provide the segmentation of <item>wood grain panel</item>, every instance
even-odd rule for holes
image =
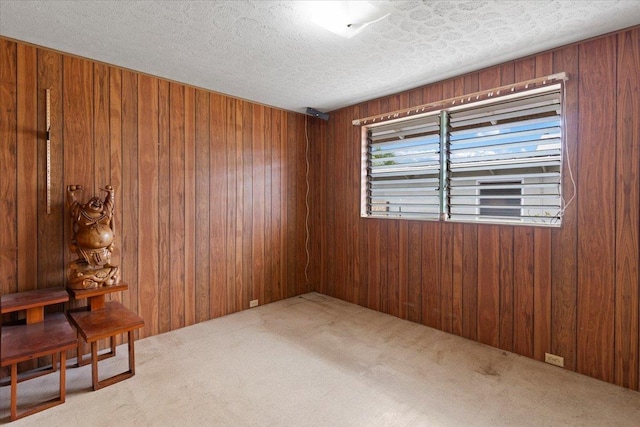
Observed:
[[[170,290],[171,324],[169,330],[177,329],[184,326],[185,304],[185,212],[186,205],[185,194],[185,133],[185,87],[172,82],[169,87],[169,150],[170,155],[169,166],[169,190],[170,194],[169,201],[170,205],[169,212],[169,230]]]
[[[109,84],[109,67],[104,64],[95,63],[93,69],[93,134],[94,179],[92,183],[94,193],[97,194],[107,185],[112,185],[111,177],[110,127],[109,119],[110,115]]]
[[[160,242],[158,213],[160,200],[159,177],[159,141],[158,128],[159,96],[157,79],[146,76],[140,76],[137,89],[139,102],[138,117],[138,149],[139,155],[137,159],[139,176],[137,182],[139,186],[138,193],[139,210],[141,214],[139,220],[138,243],[141,248],[150,248],[139,258],[138,275],[140,305],[140,314],[145,320],[145,326],[142,330],[145,336],[157,335],[160,331],[159,314],[160,277],[159,279],[161,254],[159,250]]]
[[[514,288],[514,305],[516,308],[514,311],[514,336],[513,351],[519,354],[529,357],[533,357],[534,334],[533,330],[534,290],[534,229],[527,227],[516,227],[514,230],[514,270],[513,274]]]
[[[499,311],[499,343],[498,347],[504,350],[513,351],[514,290],[513,273],[514,267],[513,263],[514,253],[514,246],[513,239],[514,233],[512,227],[501,227],[499,230],[499,285],[500,292]]]
[[[258,299],[259,303],[264,303],[265,273],[265,189],[266,185],[265,172],[265,143],[264,139],[265,117],[265,107],[261,106],[255,106],[253,110],[251,132],[252,145],[250,151],[252,154],[252,169],[251,173],[253,186],[252,205],[252,242],[251,246],[252,252],[252,267],[253,279],[251,283],[250,294],[250,300]]]
[[[220,186],[216,191],[210,191],[210,101],[209,94],[202,90],[195,90],[194,131],[195,135],[194,148],[195,157],[194,162],[194,171],[193,196],[195,220],[194,229],[195,235],[193,260],[195,264],[194,278],[195,316],[195,322],[202,322],[210,317],[211,309],[210,274],[212,261],[211,256],[211,247],[221,241],[211,239],[210,229],[210,216],[209,195],[214,196],[219,193]],[[223,272],[218,278],[225,276]],[[219,259],[214,260],[220,264]]]
[[[184,150],[185,154],[184,171],[184,227],[185,231],[184,242],[184,256],[185,262],[184,285],[184,318],[183,323],[186,327],[195,323],[195,272],[196,268],[195,259],[196,236],[195,232],[196,192],[196,171],[195,164],[196,160],[195,141],[195,88],[185,87],[184,98]]]
[[[588,69],[588,73],[580,72],[579,107],[581,119],[579,125],[580,149],[578,159],[578,172],[580,179],[578,194],[580,205],[578,212],[578,310],[577,371],[610,382],[614,377],[613,355],[614,342],[615,218],[615,210],[602,208],[606,206],[615,206],[615,184],[614,180],[615,160],[615,121],[602,119],[615,110],[616,76],[615,49],[615,39],[603,38],[586,43],[579,48],[580,69]]]
[[[38,228],[38,192],[37,179],[39,131],[32,125],[37,123],[37,53],[35,48],[19,44],[17,48],[17,133],[16,137],[17,153],[17,179],[16,188],[18,196],[17,201],[18,219],[17,230],[18,254],[17,265],[18,269],[17,276],[18,290],[23,291],[37,289],[37,278],[38,240],[36,235]]]
[[[564,124],[565,156],[563,162],[563,181],[562,194],[566,204],[561,228],[552,232],[552,320],[552,353],[564,357],[564,365],[567,369],[576,370],[576,349],[577,273],[577,215],[578,201],[576,197],[575,179],[577,181],[578,132],[578,46],[572,46],[554,52],[554,72],[567,72],[570,77],[564,84],[565,97],[564,102]]]
[[[38,212],[46,212],[46,97],[45,89],[50,89],[50,107],[51,127],[50,131],[51,197],[51,214],[38,214],[38,275],[37,282],[39,288],[53,287],[60,286],[65,283],[65,272],[64,257],[68,236],[63,233],[64,223],[67,219],[64,208],[65,186],[63,172],[63,151],[62,146],[63,136],[62,87],[62,55],[46,50],[38,49],[37,65],[38,69],[38,117],[37,128],[40,134],[38,145],[38,196]]]
[[[236,105],[238,101],[231,99],[226,99],[226,109],[225,132],[226,147],[218,147],[216,143],[212,147],[212,154],[216,149],[226,152],[227,158],[226,164],[227,180],[227,209],[224,213],[220,211],[220,207],[212,208],[211,215],[221,215],[226,218],[226,258],[227,280],[226,304],[224,304],[225,315],[236,311],[236,294],[240,292],[239,282],[236,278],[236,248],[237,208],[238,204],[237,200],[238,194],[236,183],[237,177],[243,172],[238,173],[237,168],[237,154],[238,150],[236,137],[238,125],[237,120],[242,120],[241,116],[236,120],[237,110]]]
[[[640,257],[639,241],[640,205],[639,161],[640,157],[640,126],[634,122],[640,115],[640,102],[637,95],[640,91],[640,79],[638,71],[640,67],[640,29],[619,34],[617,56],[617,118],[616,139],[617,143],[616,158],[616,210],[615,267],[616,277],[615,300],[615,348],[614,353],[615,383],[638,391],[639,367],[638,349],[639,343],[639,288],[638,261]]]
[[[171,212],[172,192],[171,171],[172,167],[171,136],[171,127],[170,82],[156,79],[158,94],[158,103],[157,112],[151,111],[151,114],[158,114],[158,167],[157,171],[158,181],[158,203],[156,208],[158,237],[157,247],[159,252],[159,259],[167,261],[158,265],[158,292],[157,296],[158,312],[158,333],[170,331],[173,314],[171,296],[173,292],[172,279],[172,269],[175,265],[171,257]],[[144,212],[141,208],[141,222]]]
[[[17,44],[0,38],[0,99],[4,106],[0,110],[0,135],[3,141],[0,156],[0,167],[3,172],[3,178],[0,182],[0,198],[4,201],[0,205],[0,214],[8,224],[17,224],[17,149],[16,145],[17,133]],[[0,233],[0,268],[3,273],[0,276],[0,292],[4,294],[13,293],[18,290],[17,251],[17,226],[6,228],[5,232]]]
[[[217,317],[227,313],[229,302],[227,293],[228,255],[227,247],[226,222],[228,198],[227,176],[232,177],[227,172],[227,156],[226,152],[227,106],[226,101],[223,97],[216,94],[209,94],[207,110],[208,118],[206,136],[208,144],[202,147],[208,155],[202,161],[208,166],[206,176],[197,180],[202,186],[202,192],[198,191],[200,198],[207,202],[205,206],[208,210],[208,222],[207,227],[208,233],[203,232],[199,235],[208,251],[208,257],[203,257],[203,261],[209,269],[208,283],[203,284],[203,293],[208,292],[209,298],[206,300],[210,311],[210,317]],[[209,190],[205,192],[206,185]]]
[[[495,347],[499,346],[500,282],[500,240],[499,227],[480,225],[477,229],[478,255],[477,275],[478,299],[478,334],[477,338],[479,342]]]
[[[551,229],[536,228],[534,231],[534,339],[534,358],[538,360],[545,360],[545,352],[550,352],[551,346],[551,255],[552,251],[551,246]]]
[[[107,116],[109,129],[109,150],[107,154],[109,157],[110,169],[107,177],[104,182],[110,183],[116,190],[113,225],[115,237],[115,248],[112,254],[112,264],[121,266],[121,258],[122,221],[120,220],[123,216],[122,174],[122,75],[121,70],[113,67],[109,67],[108,95],[109,103],[107,112]],[[110,293],[108,299],[122,302],[122,295],[119,293]],[[117,342],[122,342],[122,336],[117,337]]]
[[[237,302],[237,310],[239,311],[249,306],[253,287],[254,273],[252,266],[253,262],[252,244],[253,238],[253,223],[252,219],[254,207],[252,202],[253,198],[254,185],[253,178],[253,153],[251,153],[253,132],[253,122],[254,106],[247,102],[242,102],[242,134],[241,138],[242,168],[242,198],[238,200],[242,208],[242,217],[238,219],[240,220],[242,233],[238,236],[238,249],[241,260],[239,263],[240,269],[239,275],[242,283],[242,290],[241,297]]]
[[[121,262],[121,277],[123,281],[129,284],[129,290],[123,294],[123,303],[127,306],[134,309],[145,319],[145,329],[136,330],[136,337],[140,336],[151,335],[150,331],[157,330],[157,302],[154,297],[148,299],[141,296],[139,283],[143,280],[146,286],[157,287],[158,282],[139,274],[138,261],[147,262],[144,256],[138,256],[138,233],[140,229],[139,218],[139,195],[152,191],[152,187],[139,189],[139,185],[147,181],[144,175],[139,176],[138,153],[138,117],[148,117],[144,114],[138,115],[138,77],[134,72],[122,71],[122,180],[121,193],[122,207]],[[147,247],[149,257],[152,257],[157,247]],[[149,312],[153,316],[146,316]]]

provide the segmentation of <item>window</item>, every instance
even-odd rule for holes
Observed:
[[[561,84],[555,84],[523,93],[513,94],[500,99],[460,105],[423,114],[364,126],[362,215],[368,217],[553,225],[560,225],[562,205],[561,192],[562,136],[562,105]]]

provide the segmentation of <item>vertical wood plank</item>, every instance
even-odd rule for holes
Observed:
[[[230,290],[227,286],[227,279],[229,272],[228,258],[230,249],[228,240],[226,216],[228,211],[230,202],[228,180],[235,182],[232,174],[227,172],[227,149],[228,145],[227,122],[227,104],[224,98],[217,94],[209,94],[209,103],[210,149],[207,161],[209,165],[208,178],[210,185],[210,191],[202,194],[208,195],[209,225],[209,241],[206,242],[210,252],[210,279],[206,285],[210,290],[210,317],[218,317],[227,313],[229,309],[229,294]]]
[[[501,227],[499,230],[499,267],[500,310],[499,317],[499,348],[509,351],[513,349],[514,292],[513,285],[513,262],[514,256],[513,237],[514,235],[512,227]]]
[[[210,100],[208,91],[196,90],[195,99],[195,248],[195,322],[201,322],[215,317],[210,309],[217,305],[212,303],[210,296],[216,285],[218,290],[223,288],[220,283],[220,278],[225,278],[225,273],[216,275],[218,282],[214,284],[210,279],[211,266],[215,263],[219,264],[225,261],[223,257],[211,258],[211,250],[215,245],[219,245],[221,241],[212,237],[210,222],[209,196],[213,198],[224,190],[226,194],[226,187],[217,186],[212,192],[210,185]],[[217,298],[218,304],[222,298]],[[219,132],[223,133],[223,127]]]
[[[572,46],[554,52],[554,72],[567,72],[571,77],[564,84],[565,97],[564,102],[564,125],[563,130],[565,146],[565,156],[563,162],[562,181],[563,179],[562,192],[563,198],[567,204],[562,220],[562,227],[552,231],[552,321],[552,353],[564,357],[564,367],[571,370],[576,370],[577,274],[577,216],[578,202],[574,184],[578,179],[577,161],[578,151],[578,46]]]
[[[0,277],[0,293],[5,294],[18,292],[17,282],[18,278],[17,263],[17,181],[17,85],[17,47],[15,43],[0,38],[0,97],[3,106],[0,110],[0,136],[3,142],[2,149],[0,153],[0,167],[3,172],[3,178],[0,182],[0,197],[4,202],[0,204],[0,214],[6,223],[13,224],[0,234],[0,265],[2,273]]]
[[[186,208],[185,189],[185,163],[186,159],[185,146],[185,87],[176,83],[170,83],[169,88],[169,150],[170,154],[169,169],[170,194],[169,199],[169,249],[170,271],[170,297],[171,317],[170,330],[181,328],[185,323],[185,254],[185,212]]]
[[[158,220],[158,243],[159,259],[165,260],[158,265],[158,293],[157,298],[158,312],[158,333],[168,332],[171,328],[172,314],[172,303],[171,299],[172,289],[171,281],[173,264],[171,260],[171,206],[172,200],[171,163],[171,116],[170,93],[170,82],[156,79],[158,87],[158,105],[157,112],[150,112],[158,115],[158,204],[157,208]],[[145,211],[141,211],[141,222],[144,218],[142,216]]]
[[[534,358],[543,361],[545,357],[545,352],[550,352],[551,346],[551,236],[550,229],[546,228],[536,228],[534,231]]]
[[[138,146],[139,152],[138,163],[138,201],[141,214],[139,218],[139,235],[138,240],[139,248],[149,248],[138,260],[140,314],[145,320],[144,332],[147,337],[160,333],[160,325],[159,321],[161,308],[158,303],[160,292],[160,265],[165,262],[166,258],[162,258],[159,249],[160,242],[158,213],[160,201],[159,172],[159,136],[158,132],[159,120],[158,112],[159,108],[158,83],[156,79],[146,76],[140,76],[138,83]]]
[[[242,233],[239,237],[241,252],[241,272],[240,276],[242,283],[242,291],[241,298],[237,302],[237,310],[239,311],[249,307],[249,301],[251,298],[253,286],[254,272],[252,267],[253,263],[252,242],[254,238],[253,222],[252,220],[254,208],[252,202],[254,196],[252,139],[253,135],[253,119],[254,111],[259,106],[254,106],[247,102],[242,101],[242,117],[243,121],[241,147],[243,167],[242,194],[243,196],[240,202],[243,207],[243,214],[240,220],[242,223]]]
[[[184,173],[184,257],[185,261],[184,284],[184,326],[195,324],[195,272],[196,268],[195,259],[195,248],[197,239],[195,218],[196,206],[196,169],[195,165],[196,159],[195,136],[195,89],[191,87],[184,87],[184,150],[185,154]]]
[[[516,227],[514,230],[514,270],[513,274],[514,290],[514,334],[513,351],[521,355],[529,357],[533,357],[533,322],[534,300],[533,296],[534,284],[534,250],[533,229],[530,227]]]
[[[121,199],[122,212],[121,257],[121,279],[129,285],[129,290],[123,294],[123,304],[134,309],[145,319],[145,327],[138,334],[142,336],[151,335],[149,331],[157,327],[157,302],[155,298],[149,299],[139,297],[140,293],[141,276],[138,269],[138,242],[140,226],[139,221],[139,190],[138,139],[138,76],[134,73],[127,71],[122,71],[122,182]],[[150,279],[144,284],[148,286],[157,286],[157,281]],[[148,247],[151,257],[156,247]],[[155,313],[155,316],[144,315],[143,313]],[[151,191],[151,186],[149,188],[143,191]]]
[[[110,168],[108,175],[104,182],[112,185],[115,191],[114,224],[113,228],[115,241],[112,256],[112,264],[119,266],[121,265],[122,240],[122,220],[123,216],[122,199],[122,154],[122,75],[121,70],[114,67],[109,67],[108,92],[108,125],[109,131],[108,152]],[[122,303],[122,298],[121,293],[111,293],[109,298]],[[118,337],[116,341],[118,344],[122,342],[122,337]],[[137,304],[130,308],[137,309]]]
[[[33,290],[38,287],[37,279],[38,241],[36,233],[38,229],[38,204],[37,177],[39,132],[33,125],[37,123],[37,53],[34,47],[18,44],[17,49],[17,107],[16,111],[17,125],[16,145],[17,151],[17,209],[19,213],[17,217],[17,282],[19,291]]]
[[[62,83],[62,55],[43,49],[38,49],[38,117],[37,128],[41,135],[38,145],[38,212],[46,212],[46,134],[46,89],[50,89],[50,107],[51,127],[50,131],[51,193],[51,214],[38,214],[38,279],[39,287],[52,287],[65,285],[66,269],[64,258],[68,236],[64,232],[64,225],[67,220],[64,204],[65,196],[65,185],[63,171],[63,144]]]
[[[251,245],[252,253],[252,268],[253,278],[250,290],[250,300],[258,299],[259,304],[264,304],[265,274],[265,188],[265,164],[264,135],[265,117],[264,113],[265,107],[261,106],[255,106],[253,111],[251,132],[252,146],[251,144],[252,160],[252,170],[251,172],[253,188],[252,205],[252,241]]]
[[[271,198],[270,202],[271,210],[271,235],[269,252],[272,260],[271,262],[272,270],[269,288],[269,291],[265,297],[269,302],[280,299],[282,292],[282,197],[282,170],[284,162],[282,156],[282,140],[283,118],[285,114],[279,110],[272,111],[271,126],[271,148],[270,152],[271,160]]]
[[[94,193],[99,195],[100,189],[108,185],[112,185],[111,180],[111,164],[109,114],[110,103],[109,96],[109,68],[107,65],[96,63],[93,68],[93,120],[94,124],[93,131],[94,171],[95,169],[94,178],[92,184]]]
[[[235,312],[235,308],[236,294],[239,290],[236,279],[236,248],[237,208],[238,204],[237,199],[236,183],[238,175],[236,129],[238,126],[236,117],[237,111],[236,105],[237,101],[232,99],[226,99],[226,110],[225,131],[226,149],[227,159],[226,166],[228,203],[225,215],[226,221],[226,236],[227,248],[226,252],[227,290],[226,294],[227,298],[224,307],[224,314]],[[217,144],[212,142],[212,156],[216,149]],[[211,215],[214,216],[216,211],[212,205]]]
[[[617,142],[616,165],[616,243],[615,251],[616,259],[615,316],[615,347],[614,351],[615,383],[638,391],[639,383],[639,360],[638,356],[639,336],[639,283],[638,264],[640,257],[639,243],[640,203],[639,196],[640,127],[637,122],[640,112],[640,102],[637,95],[640,91],[640,78],[638,72],[640,68],[640,28],[618,35],[617,68],[617,115],[616,138]]]
[[[499,334],[500,294],[500,268],[499,264],[500,258],[500,249],[499,230],[497,226],[491,226],[479,225],[477,229],[478,249],[479,256],[477,269],[478,275],[477,281],[478,303],[478,341],[495,347],[499,346],[500,339]]]
[[[579,93],[579,105],[580,117],[579,126],[580,148],[578,159],[578,173],[581,179],[577,189],[580,206],[578,213],[578,284],[578,348],[577,371],[599,379],[611,382],[614,376],[613,355],[614,342],[615,210],[602,208],[615,205],[615,152],[616,133],[614,120],[602,120],[616,107],[614,98],[616,89],[615,37],[607,37],[588,42],[580,46],[580,68],[590,72],[580,74]],[[601,142],[608,141],[608,145]]]

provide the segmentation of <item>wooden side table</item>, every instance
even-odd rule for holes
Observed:
[[[25,310],[26,314],[26,324],[21,324],[2,327],[2,351],[0,357],[0,363],[1,367],[10,366],[11,372],[11,402],[10,417],[12,421],[63,403],[66,397],[66,351],[76,347],[77,343],[76,334],[69,324],[63,313],[56,313],[44,316],[44,306],[68,301],[69,296],[63,288],[54,288],[4,295],[0,300],[0,310],[2,314]],[[37,404],[18,413],[17,405],[17,383],[56,370],[58,356],[60,361],[59,394],[56,398]],[[18,381],[17,368],[18,363],[48,355],[52,356],[53,361],[51,369],[27,376]]]
[[[120,292],[128,289],[128,284],[122,283],[112,286],[105,286],[92,289],[83,289],[81,290],[68,288],[68,291],[74,300],[87,299],[87,306],[72,310],[73,311],[79,311],[83,310],[96,311],[104,308],[106,300],[106,295],[110,293]],[[84,346],[82,340],[78,339],[78,343],[76,363],[80,367],[91,363],[91,357],[84,358]],[[110,347],[109,351],[98,355],[98,360],[101,360],[116,356],[116,350],[115,335],[109,337]]]
[[[134,312],[116,301],[105,302],[104,298],[107,293],[127,289],[126,283],[114,286],[87,290],[68,290],[76,298],[89,298],[89,303],[86,309],[69,311],[68,315],[71,322],[76,328],[78,333],[78,360],[82,360],[81,345],[82,340],[91,345],[92,381],[93,389],[97,390],[131,377],[135,375],[134,331],[144,326],[144,320]],[[128,358],[129,370],[99,381],[98,362],[106,357],[115,355],[114,341],[116,336],[124,333],[128,333]],[[98,340],[109,338],[111,342],[111,354],[98,356]]]

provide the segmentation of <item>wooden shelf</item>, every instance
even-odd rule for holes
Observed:
[[[105,298],[106,294],[123,291],[128,289],[128,284],[124,283],[119,283],[121,284],[110,286],[103,286],[91,289],[74,289],[68,288],[67,290],[75,300],[88,298],[88,306],[89,311],[94,311],[103,309],[105,305]]]
[[[26,320],[27,324],[31,324],[41,322],[44,318],[44,306],[67,302],[69,299],[69,295],[64,288],[47,288],[4,295],[0,298],[0,313],[5,314],[25,310],[26,314]]]

